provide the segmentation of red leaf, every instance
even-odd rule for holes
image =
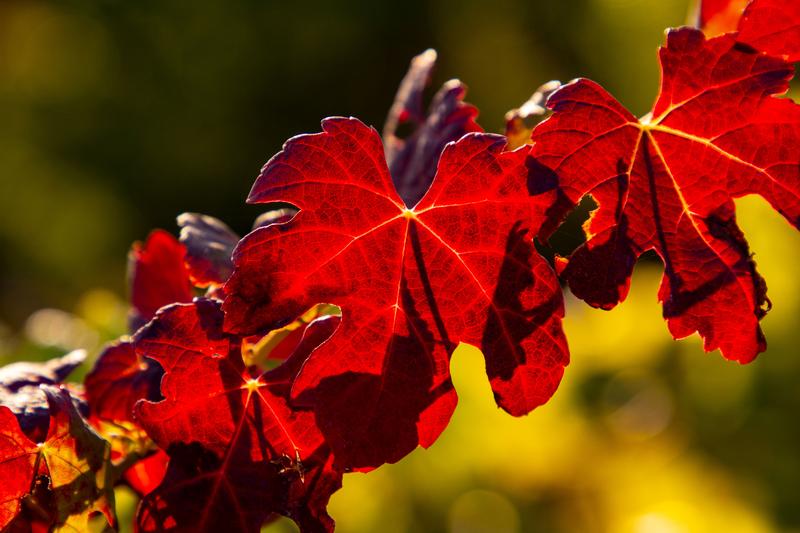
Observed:
[[[704,338],[706,351],[720,348],[726,358],[748,362],[766,347],[758,322],[767,308],[766,289],[735,219],[733,198],[759,193],[795,226],[800,225],[800,108],[790,100],[773,97],[786,92],[793,68],[783,60],[759,54],[724,35],[707,41],[699,30],[684,28],[668,32],[666,45],[660,52],[662,71],[661,91],[652,113],[639,121],[595,83],[587,80],[574,81],[554,94],[548,102],[555,114],[535,129],[533,151],[545,176],[557,173],[561,189],[572,206],[589,193],[599,205],[586,227],[588,242],[574,252],[563,273],[574,294],[596,307],[611,308],[626,297],[634,261],[646,250],[656,250],[666,267],[659,295],[671,333],[682,338],[696,331]]]
[[[341,484],[341,472],[333,469],[330,454],[311,412],[293,410],[288,404],[290,384],[309,351],[334,330],[336,318],[313,322],[313,329],[292,357],[283,365],[269,372],[258,374],[243,364],[240,338],[222,332],[223,316],[217,301],[199,300],[193,304],[174,305],[160,311],[154,320],[136,334],[136,350],[156,360],[166,369],[161,388],[165,399],[159,403],[139,402],[136,411],[138,420],[160,447],[168,451],[170,463],[164,482],[142,502],[137,520],[141,531],[219,531],[234,528],[238,531],[256,531],[272,513],[278,512],[291,517],[306,531],[332,530],[333,523],[325,510],[329,497]]]
[[[84,383],[86,396],[93,417],[117,421],[133,421],[133,407],[139,399],[157,400],[160,398],[159,386],[163,370],[153,361],[137,356],[132,343],[126,339],[109,344],[98,358],[92,371],[87,375]]]
[[[43,392],[47,399],[50,419],[46,438],[40,443],[31,440],[23,433],[12,412],[4,406],[0,406],[0,516],[0,528],[16,531],[30,530],[34,524],[62,527],[66,530],[86,531],[88,527],[89,515],[102,511],[111,526],[115,526],[116,518],[113,508],[113,493],[109,478],[109,445],[92,430],[78,412],[69,391],[49,385],[41,385]]]
[[[151,319],[159,308],[177,302],[190,302],[193,297],[193,291],[185,261],[186,249],[174,236],[162,230],[155,230],[148,237],[144,244],[135,243],[129,255],[129,274],[131,289],[131,302],[133,307],[132,330],[136,329]]]
[[[0,530],[4,530],[21,512],[22,498],[30,492],[34,476],[34,470],[38,449],[36,443],[30,440],[22,431],[14,415],[9,408],[0,405],[0,477],[3,481],[0,485]]]
[[[550,399],[560,380],[569,355],[560,325],[563,312],[560,288],[548,264],[535,252],[528,229],[536,231],[552,198],[544,194],[531,199],[527,182],[528,147],[504,153],[504,137],[472,133],[444,149],[432,188],[413,210],[406,209],[392,184],[377,133],[355,119],[334,118],[323,121],[323,133],[295,137],[264,167],[249,196],[252,203],[287,201],[301,209],[289,223],[259,228],[243,239],[234,254],[235,271],[226,285],[226,328],[245,334],[273,326],[322,302],[338,305],[342,311],[341,325],[335,335],[310,356],[294,385],[293,394],[304,405],[312,406],[339,463],[362,469],[398,460],[419,445],[430,446],[447,424],[457,400],[450,376],[448,359],[460,341],[481,347],[486,357],[487,370],[498,404],[513,415],[522,415]]]
[[[747,7],[739,23],[737,39],[771,55],[784,56],[791,62],[800,61],[800,3],[796,0],[753,0]]]
[[[168,466],[168,456],[163,450],[159,450],[151,455],[137,462],[125,471],[123,475],[125,482],[135,491],[140,495],[144,496],[150,493],[162,483]]]
[[[800,3],[795,0],[702,0],[698,25],[708,37],[711,37],[730,32],[734,34],[737,40],[767,54],[784,57],[791,62],[800,61]]]

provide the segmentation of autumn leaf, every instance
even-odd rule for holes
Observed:
[[[795,0],[752,0],[745,10],[739,23],[736,39],[768,54],[779,56],[785,56],[790,63],[800,61],[800,3]]]
[[[133,420],[133,408],[140,399],[156,401],[161,398],[160,385],[163,371],[156,361],[137,356],[130,338],[125,337],[105,347],[84,382],[85,393],[89,407],[91,424],[112,446],[112,461],[123,469],[122,476],[134,490],[141,494],[149,493],[162,479],[166,470],[166,459],[163,453],[156,450],[151,440]]]
[[[437,161],[445,145],[460,138],[466,133],[483,131],[475,120],[479,110],[463,101],[467,88],[461,81],[455,79],[445,82],[433,97],[426,114],[424,103],[424,93],[430,82],[438,54],[431,48],[412,59],[408,72],[401,82],[383,128],[385,158],[397,191],[407,205],[415,205],[429,188],[435,174]]]
[[[707,40],[699,30],[684,28],[668,32],[666,46],[660,50],[662,73],[661,90],[652,112],[639,120],[594,82],[579,79],[563,87],[548,100],[553,115],[532,133],[539,180],[557,184],[569,205],[576,205],[584,195],[591,195],[599,206],[585,226],[588,241],[560,266],[574,294],[595,307],[611,308],[627,296],[632,268],[640,254],[654,249],[666,267],[659,295],[670,331],[678,339],[697,331],[703,338],[706,351],[720,348],[725,357],[747,363],[766,347],[759,323],[769,307],[765,286],[735,218],[733,199],[749,194],[760,194],[796,228],[800,222],[800,107],[788,99],[775,97],[786,92],[793,70],[786,61],[758,53],[727,35]]]
[[[144,243],[134,243],[129,254],[128,276],[130,284],[131,314],[129,328],[132,333],[153,318],[157,310],[169,304],[192,301],[194,294],[191,272],[186,261],[196,265],[212,230],[185,230],[185,240],[189,241],[188,248],[165,230],[154,230]],[[160,396],[159,385],[163,372],[155,362],[136,356],[130,337],[125,336],[105,346],[85,380],[86,395],[92,411],[92,417],[109,421],[132,422],[132,408],[139,399],[157,400]],[[214,224],[198,215],[187,215],[178,218],[184,228],[200,226],[204,228],[211,228]],[[203,269],[212,268],[203,262]]]
[[[93,429],[108,442],[111,448],[110,456],[115,482],[125,483],[140,496],[146,495],[157,487],[165,476],[167,465],[167,456],[165,452],[157,448],[152,440],[142,428],[134,422],[102,418],[92,415],[88,420]]]
[[[785,0],[703,0],[700,7],[700,14],[697,25],[709,38],[730,32],[738,41],[768,54],[787,58],[791,62],[800,61],[800,2]]]
[[[162,230],[154,230],[144,243],[135,243],[130,252],[128,266],[132,309],[129,328],[134,331],[151,319],[157,310],[163,306],[178,302],[190,302],[194,296],[188,270],[185,264],[186,247],[170,234]]]
[[[137,356],[132,343],[129,339],[124,338],[107,345],[98,358],[92,371],[86,376],[84,384],[86,397],[90,407],[92,416],[106,420],[123,421],[132,421],[133,407],[141,399],[158,400],[160,396],[159,385],[163,372],[156,362]]]
[[[569,355],[561,328],[563,311],[560,287],[548,263],[536,253],[531,239],[552,199],[545,194],[531,198],[528,181],[528,146],[513,152],[504,152],[505,138],[487,134],[470,134],[444,148],[431,189],[412,210],[406,207],[393,187],[378,134],[355,119],[335,118],[323,120],[323,133],[294,137],[265,165],[249,196],[250,203],[287,201],[301,210],[290,222],[259,228],[243,239],[234,254],[235,271],[226,285],[226,329],[246,334],[280,325],[288,317],[297,317],[317,303],[333,303],[342,309],[341,325],[333,337],[310,355],[294,385],[293,395],[300,404],[312,407],[338,462],[351,468],[367,468],[398,460],[419,445],[430,446],[448,423],[457,400],[449,372],[449,358],[460,341],[481,347],[497,403],[510,414],[521,415],[546,402],[557,388]]]
[[[12,530],[25,530],[33,522],[52,527],[52,531],[69,531],[82,532],[87,530],[89,518],[94,513],[103,513],[111,526],[116,525],[109,444],[93,431],[78,412],[68,391],[51,385],[40,385],[47,399],[50,417],[47,437],[38,443],[30,439],[23,433],[12,412],[6,406],[0,406],[0,475],[4,482],[0,486],[0,528]]]
[[[0,486],[0,530],[4,530],[20,513],[22,508],[22,500],[31,490],[34,479],[36,460],[38,449],[36,443],[30,440],[22,431],[14,413],[4,405],[0,405],[0,478],[3,482]]]
[[[244,365],[241,338],[222,332],[223,316],[218,301],[199,300],[192,304],[173,305],[160,311],[154,321],[138,332],[135,339],[137,352],[157,360],[166,369],[161,388],[165,398],[159,402],[139,402],[136,411],[138,420],[160,447],[168,451],[170,461],[166,477],[160,486],[142,501],[137,520],[140,531],[219,531],[234,528],[238,531],[257,531],[273,512],[292,517],[304,531],[328,531],[334,524],[325,510],[329,497],[341,484],[341,472],[333,468],[329,450],[311,412],[292,409],[288,402],[291,383],[310,350],[332,333],[339,318],[333,317],[312,322],[296,351],[284,364],[266,373]]]

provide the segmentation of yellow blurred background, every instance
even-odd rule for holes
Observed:
[[[666,27],[685,24],[692,8],[687,0],[411,1],[395,5],[357,0],[328,3],[128,1],[67,1],[7,0],[0,2],[0,326],[0,365],[19,359],[42,359],[82,346],[95,355],[102,343],[124,332],[126,315],[125,260],[129,244],[157,225],[174,231],[174,216],[185,210],[218,215],[244,234],[259,210],[243,202],[258,168],[293,134],[315,130],[324,115],[354,115],[379,128],[410,57],[428,47],[438,48],[440,61],[435,83],[457,75],[470,86],[468,100],[481,108],[481,123],[490,131],[501,131],[505,111],[520,104],[547,79],[595,78],[638,115],[646,112],[659,86],[656,52]],[[744,367],[703,351],[699,339],[671,340],[655,297],[662,267],[649,260],[638,264],[629,299],[612,312],[597,311],[568,296],[566,327],[573,359],[552,402],[517,420],[496,409],[478,350],[462,345],[452,361],[460,403],[452,422],[436,445],[369,474],[349,474],[330,506],[341,532],[492,532],[731,533],[800,532],[800,397],[797,386],[800,379],[800,235],[758,198],[737,200],[740,221],[768,287],[773,309],[762,322],[770,347],[756,362]],[[129,491],[119,489],[121,522],[130,522],[135,502]],[[288,519],[267,526],[269,532],[294,531]],[[575,245],[576,231],[567,229],[557,246]]]

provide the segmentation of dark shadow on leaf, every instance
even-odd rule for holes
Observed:
[[[713,237],[725,242],[729,247],[736,250],[739,257],[736,263],[730,268],[726,268],[715,276],[691,291],[683,289],[684,284],[677,275],[670,276],[671,292],[669,300],[664,303],[664,317],[669,318],[681,316],[690,308],[700,302],[704,301],[712,296],[724,287],[737,281],[734,271],[747,271],[752,282],[756,303],[753,312],[759,320],[764,317],[771,307],[771,303],[767,296],[767,287],[765,281],[758,272],[747,242],[741,230],[737,225],[732,206],[728,206],[727,213],[722,212],[713,214],[704,220],[706,226]],[[759,336],[763,339],[763,334],[759,331]]]
[[[566,195],[560,187],[558,175],[551,169],[533,156],[527,156],[526,165],[528,171],[527,180],[527,188],[530,196],[537,196],[555,191],[556,197],[545,213],[545,218],[538,233],[542,239],[547,240],[562,223],[569,212],[576,206]]]
[[[551,319],[562,307],[562,299],[559,290],[554,291],[552,296],[532,307],[526,307],[522,300],[522,295],[535,289],[537,282],[534,273],[537,261],[544,263],[544,259],[535,255],[536,251],[521,222],[517,222],[510,231],[506,241],[505,257],[501,266],[481,344],[481,348],[486,358],[486,370],[490,379],[510,380],[517,367],[526,363],[527,355],[521,343]]]
[[[562,277],[569,282],[570,289],[575,296],[595,307],[603,309],[611,309],[620,302],[624,290],[627,286],[637,258],[637,254],[627,237],[628,219],[624,214],[616,226],[606,232],[602,237],[606,239],[601,245],[597,243],[601,235],[596,236],[591,246],[584,244],[578,247],[571,256],[569,262],[562,272]]]
[[[316,388],[301,395],[297,403],[312,402],[320,428],[331,446],[337,461],[353,469],[366,469],[397,461],[416,448],[421,439],[417,429],[421,414],[443,395],[452,392],[452,382],[448,379],[433,391],[433,350],[442,348],[418,313],[403,275],[400,288],[401,308],[398,312],[404,314],[408,335],[393,335],[387,347],[382,375],[367,374],[350,372],[324,379]],[[335,421],[347,421],[346,428]]]

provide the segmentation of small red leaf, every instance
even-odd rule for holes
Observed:
[[[418,445],[431,446],[448,422],[457,401],[449,373],[449,357],[460,341],[481,347],[486,357],[487,370],[498,404],[513,415],[522,415],[548,400],[556,389],[569,357],[560,324],[563,311],[560,287],[548,263],[536,253],[528,230],[537,230],[553,197],[543,194],[531,199],[527,182],[528,146],[513,152],[503,152],[504,137],[472,133],[444,149],[431,189],[413,210],[406,209],[392,184],[377,133],[355,119],[334,118],[323,121],[323,133],[295,137],[264,167],[250,194],[250,202],[289,201],[301,210],[289,223],[259,228],[243,239],[234,254],[235,271],[225,287],[226,328],[246,334],[278,325],[287,317],[296,317],[317,303],[333,303],[342,309],[341,327],[305,364],[292,391],[302,405],[312,406],[338,461],[351,468],[365,468],[399,460]]]
[[[91,429],[75,408],[73,397],[66,389],[48,385],[40,385],[48,403],[49,421],[46,438],[38,443],[28,438],[22,431],[13,413],[4,406],[0,406],[0,518],[0,529],[14,531],[27,531],[36,528],[52,527],[61,530],[85,531],[88,527],[89,515],[102,512],[111,526],[117,525],[113,504],[113,493],[109,478],[109,445]]]
[[[137,356],[132,343],[128,340],[121,340],[108,345],[98,358],[92,371],[87,375],[84,383],[87,400],[93,417],[117,421],[133,421],[133,406],[141,399],[156,400],[160,398],[159,385],[163,372],[156,362]]]
[[[22,431],[14,414],[6,406],[0,406],[0,480],[0,530],[4,530],[20,514],[22,503],[22,498],[30,492],[34,477],[34,469],[38,452],[38,448],[35,442],[31,441]]]
[[[634,261],[646,250],[656,250],[666,267],[659,295],[671,333],[682,338],[696,331],[704,338],[706,351],[720,348],[725,357],[747,363],[766,347],[759,323],[768,306],[766,288],[735,219],[733,199],[749,194],[759,194],[796,227],[800,224],[800,107],[788,99],[774,97],[786,92],[793,68],[786,61],[757,53],[727,35],[708,40],[697,30],[685,28],[668,32],[667,45],[660,50],[662,73],[661,91],[652,112],[639,121],[594,82],[579,79],[562,88],[548,100],[554,115],[534,129],[533,140],[540,173],[551,179],[557,174],[562,193],[572,206],[589,193],[599,205],[586,226],[587,242],[575,251],[562,273],[574,293],[595,307],[610,308],[626,297]]]
[[[186,248],[172,235],[162,230],[155,230],[148,237],[144,244],[135,243],[129,255],[129,274],[131,290],[131,303],[133,307],[132,330],[136,329],[151,319],[159,308],[177,302],[190,302],[194,296],[188,270],[185,264]]]
[[[231,255],[240,238],[225,223],[213,217],[192,213],[184,213],[176,219],[181,229],[180,234],[180,241],[186,248],[186,262],[193,284],[198,287],[203,288],[224,283],[232,271]]]
[[[168,464],[168,455],[163,450],[159,450],[151,455],[137,462],[125,471],[123,475],[125,482],[136,492],[141,496],[145,496],[157,488],[162,482],[165,476]]]
[[[285,364],[262,375],[243,365],[240,338],[222,332],[223,316],[217,301],[199,300],[193,304],[173,305],[159,312],[155,319],[136,334],[136,351],[158,361],[166,369],[162,385],[164,400],[157,402],[139,402],[136,411],[138,420],[159,446],[168,451],[171,463],[163,483],[142,502],[137,520],[141,531],[218,531],[233,527],[238,531],[256,531],[273,512],[291,516],[306,531],[331,530],[333,523],[324,509],[330,496],[341,484],[341,472],[333,469],[330,454],[311,412],[294,410],[287,404],[291,381],[310,350],[334,330],[338,318],[316,321],[308,328],[314,330]]]

